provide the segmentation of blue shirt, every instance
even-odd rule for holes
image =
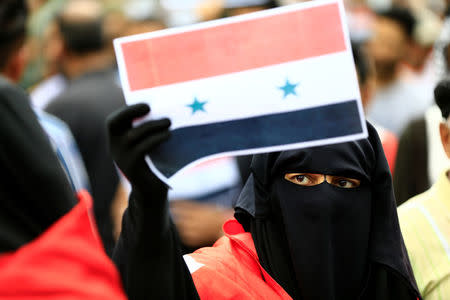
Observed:
[[[84,189],[90,191],[90,186],[86,170],[75,140],[68,126],[61,120],[41,110],[35,108],[35,112],[40,123],[49,138],[51,144],[73,188],[75,192]]]

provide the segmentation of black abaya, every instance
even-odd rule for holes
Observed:
[[[0,252],[13,251],[34,239],[38,236],[73,207],[77,201],[69,182],[46,136],[29,104],[27,95],[19,88],[14,86],[4,78],[0,77],[0,164],[2,168],[0,175]]]

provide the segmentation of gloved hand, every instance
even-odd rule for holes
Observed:
[[[145,116],[150,110],[146,104],[138,104],[124,108],[110,116],[107,121],[109,133],[110,150],[115,161],[132,185],[132,192],[130,196],[129,205],[123,217],[123,227],[113,255],[114,260],[120,271],[124,286],[130,299],[148,299],[150,294],[154,299],[199,299],[196,290],[188,269],[181,254],[180,245],[175,227],[170,219],[166,185],[153,174],[147,165],[144,158],[148,153],[169,137],[170,120],[166,119],[146,122],[137,127],[133,128],[132,123],[134,119]]]
[[[170,136],[169,128],[171,123],[169,119],[164,119],[146,122],[137,127],[133,127],[133,121],[146,115],[151,111],[147,104],[135,104],[137,105],[128,106],[114,113],[108,118],[107,123],[109,134],[109,143],[112,156],[121,170],[131,183],[134,194],[139,194],[140,201],[142,205],[151,200],[146,198],[158,198],[154,201],[163,201],[167,192],[167,187],[151,171],[144,159],[147,154]],[[157,205],[153,200],[153,205]]]

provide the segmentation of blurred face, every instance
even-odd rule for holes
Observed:
[[[29,46],[28,42],[24,42],[22,45],[19,41],[20,46],[15,51],[8,59],[6,66],[2,69],[0,69],[0,73],[8,78],[14,82],[18,82],[20,79],[25,69],[26,65],[29,60]]]
[[[381,17],[377,17],[374,27],[374,35],[368,46],[369,52],[373,58],[378,76],[392,76],[398,64],[403,58],[405,56],[408,44],[408,39],[406,34],[398,23],[387,18]]]
[[[442,144],[446,153],[448,158],[450,159],[450,117],[446,122],[442,122],[440,125],[440,132]]]
[[[44,36],[43,51],[43,55],[46,62],[46,68],[45,75],[51,75],[54,73],[59,71],[59,67],[61,60],[63,52],[63,43],[62,38],[59,31],[56,23],[51,23],[47,29]]]
[[[35,12],[36,11],[44,5],[46,1],[40,0],[28,0],[27,3],[29,8],[31,12]]]

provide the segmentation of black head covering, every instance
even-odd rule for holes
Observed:
[[[450,113],[450,78],[446,78],[446,79],[441,80],[437,85],[434,90],[435,101],[439,108],[440,108],[443,118],[446,119],[449,117]]]
[[[416,299],[419,295],[410,265],[399,226],[390,172],[376,130],[368,123],[369,139],[340,144],[254,156],[252,163],[252,173],[237,203],[235,217],[252,234],[261,264],[294,299]],[[325,182],[315,186],[300,186],[284,179],[285,173],[302,172],[344,176],[361,180],[361,186],[351,189],[344,189]]]
[[[0,6],[0,42],[1,47],[7,46],[7,44],[13,42],[17,39],[25,36],[26,30],[26,21],[28,13],[27,3],[23,0],[3,0]]]

